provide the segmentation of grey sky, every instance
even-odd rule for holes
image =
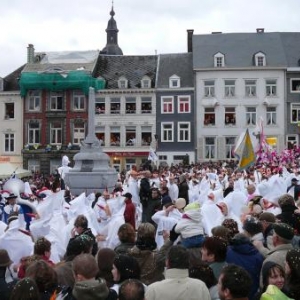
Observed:
[[[253,32],[258,28],[264,28],[267,32],[282,31],[300,31],[299,0],[153,0],[149,1],[137,0],[114,0],[115,17],[119,31],[119,45],[123,51],[124,55],[138,55],[160,53],[186,52],[186,29],[194,29],[194,34],[205,34],[213,31],[232,32]],[[111,0],[104,0],[1,0],[0,21],[1,34],[0,45],[0,76],[4,77],[26,62],[26,48],[29,43],[33,44],[37,52],[75,50],[100,50],[106,45],[106,34],[105,30],[110,16]]]

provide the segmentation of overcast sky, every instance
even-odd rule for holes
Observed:
[[[152,0],[148,1],[138,0],[114,0],[115,17],[119,31],[119,45],[123,51],[124,55],[139,55],[161,53],[185,52],[187,48],[187,29],[194,29],[194,34],[206,34],[214,31],[231,32],[253,32],[258,28],[264,28],[267,32],[282,31],[300,31],[300,25],[299,0]],[[37,52],[77,50],[101,50],[106,44],[106,29],[112,4],[111,0],[1,0],[0,19],[1,32],[0,39],[0,76],[4,77],[22,65],[26,63],[27,47],[29,43],[33,44]]]

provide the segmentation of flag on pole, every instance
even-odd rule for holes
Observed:
[[[149,155],[148,156],[148,160],[154,161],[152,162],[158,161],[158,157],[155,152],[153,148],[150,147]]]
[[[256,160],[255,154],[251,140],[249,133],[249,130],[247,129],[244,136],[243,140],[241,142],[235,150],[235,154],[239,160],[238,169],[243,170],[254,164]]]

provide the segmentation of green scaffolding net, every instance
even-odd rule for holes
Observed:
[[[58,91],[72,89],[78,89],[82,90],[84,94],[88,95],[89,87],[93,87],[97,91],[105,88],[105,81],[100,78],[95,78],[90,74],[84,71],[70,71],[68,72],[42,73],[34,72],[22,73],[19,83],[20,83],[21,96],[24,98],[29,90],[43,89],[53,91]]]

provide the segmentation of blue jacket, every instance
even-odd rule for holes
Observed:
[[[235,264],[242,267],[247,270],[251,277],[253,281],[251,291],[249,295],[249,299],[252,300],[257,291],[259,287],[260,273],[262,266],[264,258],[263,257],[251,242],[247,242],[240,244],[232,245],[228,247],[227,252],[226,262],[229,264]]]

